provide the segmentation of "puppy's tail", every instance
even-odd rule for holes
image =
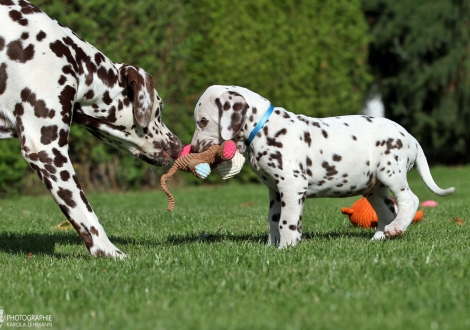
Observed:
[[[429,166],[424,153],[421,147],[418,142],[417,146],[418,148],[418,152],[416,160],[416,167],[419,173],[427,187],[435,194],[441,196],[446,196],[452,194],[456,188],[452,187],[445,189],[440,189],[434,181],[431,175],[430,171]]]

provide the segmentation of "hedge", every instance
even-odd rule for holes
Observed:
[[[358,1],[340,0],[286,0],[232,1],[186,0],[135,1],[113,0],[80,0],[65,2],[58,0],[38,0],[33,2],[49,14],[87,40],[114,61],[141,66],[154,77],[155,85],[165,104],[163,118],[168,127],[178,135],[184,143],[189,143],[194,127],[192,120],[195,103],[206,88],[214,84],[239,85],[252,89],[269,99],[277,106],[283,106],[294,112],[317,116],[359,113],[370,78],[367,62],[368,27]],[[80,127],[73,127],[70,140],[70,157],[86,189],[138,189],[157,186],[162,169],[152,168],[103,144]],[[31,177],[14,141],[2,141],[0,149],[0,193],[23,192],[28,186],[21,179]],[[14,164],[16,177],[6,175],[7,164]],[[253,180],[246,170],[236,178],[240,180]],[[189,176],[183,176],[184,180],[197,182]]]

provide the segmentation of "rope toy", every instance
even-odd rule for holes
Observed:
[[[363,228],[376,228],[378,225],[378,219],[377,215],[375,211],[366,198],[363,197],[357,201],[349,208],[345,207],[341,208],[341,213],[348,215],[351,223],[355,226],[359,226]],[[418,210],[415,215],[412,223],[415,223],[423,219],[424,213],[422,210]],[[395,199],[393,199],[395,206],[395,212],[397,204]]]
[[[188,147],[182,152],[182,156],[178,158],[168,172],[161,177],[160,183],[162,188],[168,197],[168,211],[172,211],[175,204],[174,198],[166,186],[166,181],[178,170],[194,173],[192,174],[201,179],[205,179],[210,173],[212,168],[214,168],[222,163],[230,160],[238,154],[236,145],[233,141],[229,140],[219,145],[214,145],[202,153],[189,153]],[[235,173],[235,174],[239,172],[241,168]]]

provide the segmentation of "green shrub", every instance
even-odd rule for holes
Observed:
[[[374,73],[375,79],[379,82],[388,117],[402,124],[417,138],[431,162],[449,164],[466,163],[470,161],[470,137],[468,130],[470,123],[470,2],[458,0],[424,0],[418,1],[396,0],[364,0],[363,5],[370,23],[373,40],[371,44],[369,61]]]
[[[365,88],[370,80],[366,69],[367,51],[367,25],[361,14],[360,3],[356,1],[329,0],[289,1],[281,0],[238,1],[235,7],[231,1],[216,2],[209,0],[202,0],[195,2],[190,2],[192,6],[190,13],[199,19],[190,19],[195,25],[191,29],[196,38],[192,53],[192,59],[189,64],[191,85],[199,96],[208,85],[216,84],[244,86],[271,100],[274,105],[284,107],[294,112],[315,116],[325,116],[358,113],[362,105]]]
[[[193,110],[198,98],[208,86],[215,84],[240,85],[253,90],[268,98],[277,106],[282,106],[294,112],[317,116],[357,113],[361,107],[366,87],[370,80],[365,61],[367,57],[367,27],[358,1],[342,0],[290,0],[228,1],[191,0],[181,1],[162,0],[158,1],[82,0],[67,2],[56,0],[36,0],[35,4],[106,54],[111,60],[135,65],[143,68],[154,77],[155,86],[165,103],[163,118],[168,127],[179,136],[184,144],[189,143],[194,130]],[[100,142],[82,128],[73,126],[70,137],[70,156],[81,182],[88,189],[137,189],[157,186],[161,169],[154,169]],[[0,160],[0,192],[20,191],[26,183],[22,180],[29,171],[19,152]],[[246,165],[242,173],[235,178],[244,182],[255,179]],[[17,164],[15,176],[5,176],[10,163]],[[189,175],[182,175],[185,181],[200,182]],[[2,148],[10,149],[10,142],[1,142]],[[219,182],[216,176],[211,176],[208,182]]]

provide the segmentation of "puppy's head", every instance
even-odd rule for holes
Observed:
[[[244,140],[243,127],[246,115],[250,107],[246,97],[244,88],[233,86],[210,86],[204,93],[199,100],[194,110],[195,132],[191,144],[191,148],[192,152],[202,152],[206,150],[211,146],[215,144],[219,144],[226,140],[234,140],[236,143]]]

